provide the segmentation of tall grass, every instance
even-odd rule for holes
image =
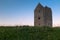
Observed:
[[[48,27],[32,27],[24,26],[22,27],[18,26],[12,27],[8,26],[10,27],[0,27],[0,40],[60,40],[60,28],[56,28]]]

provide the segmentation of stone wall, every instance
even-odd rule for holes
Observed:
[[[46,7],[48,6],[44,7],[39,3],[35,9],[34,12],[34,26],[52,26],[52,15],[51,8]]]

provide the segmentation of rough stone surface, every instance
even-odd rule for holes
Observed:
[[[46,6],[44,7],[39,3],[35,9],[34,12],[34,26],[51,26],[52,28],[52,13],[51,8],[50,8]]]

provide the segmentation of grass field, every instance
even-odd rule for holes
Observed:
[[[60,40],[60,28],[54,27],[56,28],[44,27],[27,27],[29,26],[25,27],[27,26],[21,27],[16,27],[18,26],[14,27],[9,27],[11,26],[7,27],[0,27],[0,40]]]

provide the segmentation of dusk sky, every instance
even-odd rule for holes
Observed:
[[[34,25],[34,10],[38,4],[39,3],[43,5],[44,7],[47,6],[51,8],[52,10],[52,14],[53,22],[53,26],[60,26],[60,0],[0,0],[0,26],[3,25]]]

